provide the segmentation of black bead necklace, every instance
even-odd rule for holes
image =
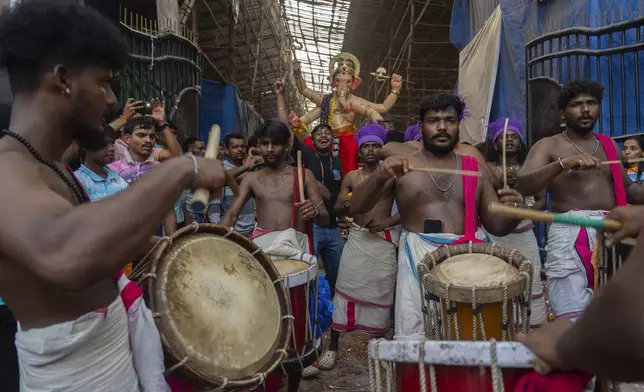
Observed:
[[[73,183],[58,166],[42,157],[42,155],[25,139],[20,135],[8,130],[1,130],[2,133],[13,138],[25,146],[36,160],[52,169],[61,179],[65,184],[74,194],[80,203],[88,201],[87,198],[79,185],[74,178]]]

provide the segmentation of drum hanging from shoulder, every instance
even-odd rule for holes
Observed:
[[[372,391],[422,392],[491,392],[514,391],[522,375],[532,370],[535,360],[533,353],[521,343],[515,342],[447,341],[396,341],[372,340],[369,344],[369,369]]]
[[[435,340],[486,340],[493,339],[504,341],[511,340],[515,332],[519,331],[527,333],[530,323],[530,304],[533,274],[533,264],[516,250],[511,250],[487,243],[469,243],[453,246],[446,246],[428,254],[418,267],[419,281],[423,303],[426,337]]]
[[[311,295],[315,308],[313,314],[317,314],[318,295],[317,284],[317,264],[309,264],[303,261],[295,260],[274,260],[273,263],[280,274],[285,284],[293,318],[293,325],[291,334],[289,338],[290,346],[288,350],[289,356],[281,365],[286,374],[297,369],[302,370],[317,361],[319,341],[314,337],[315,326],[311,321]]]
[[[154,315],[166,355],[167,373],[177,372],[183,379],[188,379],[194,387],[220,386],[224,389],[251,388],[263,383],[267,374],[273,372],[286,356],[286,350],[291,332],[289,308],[286,290],[271,260],[253,243],[239,234],[221,226],[209,224],[193,224],[177,231],[167,240],[161,242],[146,264],[137,266],[132,274],[132,279],[142,282],[148,306]]]

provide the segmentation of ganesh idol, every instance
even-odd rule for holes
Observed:
[[[359,76],[360,64],[357,58],[349,53],[340,53],[330,60],[329,70],[332,92],[327,94],[316,92],[308,88],[302,75],[299,62],[295,61],[293,65],[293,71],[297,88],[301,94],[316,104],[316,108],[299,118],[296,123],[306,126],[315,120],[319,118],[321,124],[329,124],[333,130],[334,138],[334,154],[338,156],[342,164],[344,174],[357,169],[358,159],[358,146],[355,137],[355,129],[354,122],[356,115],[361,115],[374,123],[381,122],[383,114],[387,113],[396,102],[402,86],[402,79],[400,75],[394,74],[391,79],[392,90],[383,103],[373,103],[351,93],[359,86],[361,80]]]

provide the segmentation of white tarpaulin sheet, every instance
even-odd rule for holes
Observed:
[[[465,99],[469,112],[465,119],[460,124],[460,140],[475,145],[484,141],[486,133],[484,127],[489,121],[490,112],[493,98],[499,61],[502,19],[500,7],[497,7],[477,34],[460,53],[459,66],[458,93]]]

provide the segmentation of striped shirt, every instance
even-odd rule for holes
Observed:
[[[103,178],[82,164],[79,169],[74,172],[74,174],[85,190],[91,201],[96,201],[104,199],[127,188],[128,184],[119,174],[105,166],[103,169],[104,173],[107,174],[107,178]]]

